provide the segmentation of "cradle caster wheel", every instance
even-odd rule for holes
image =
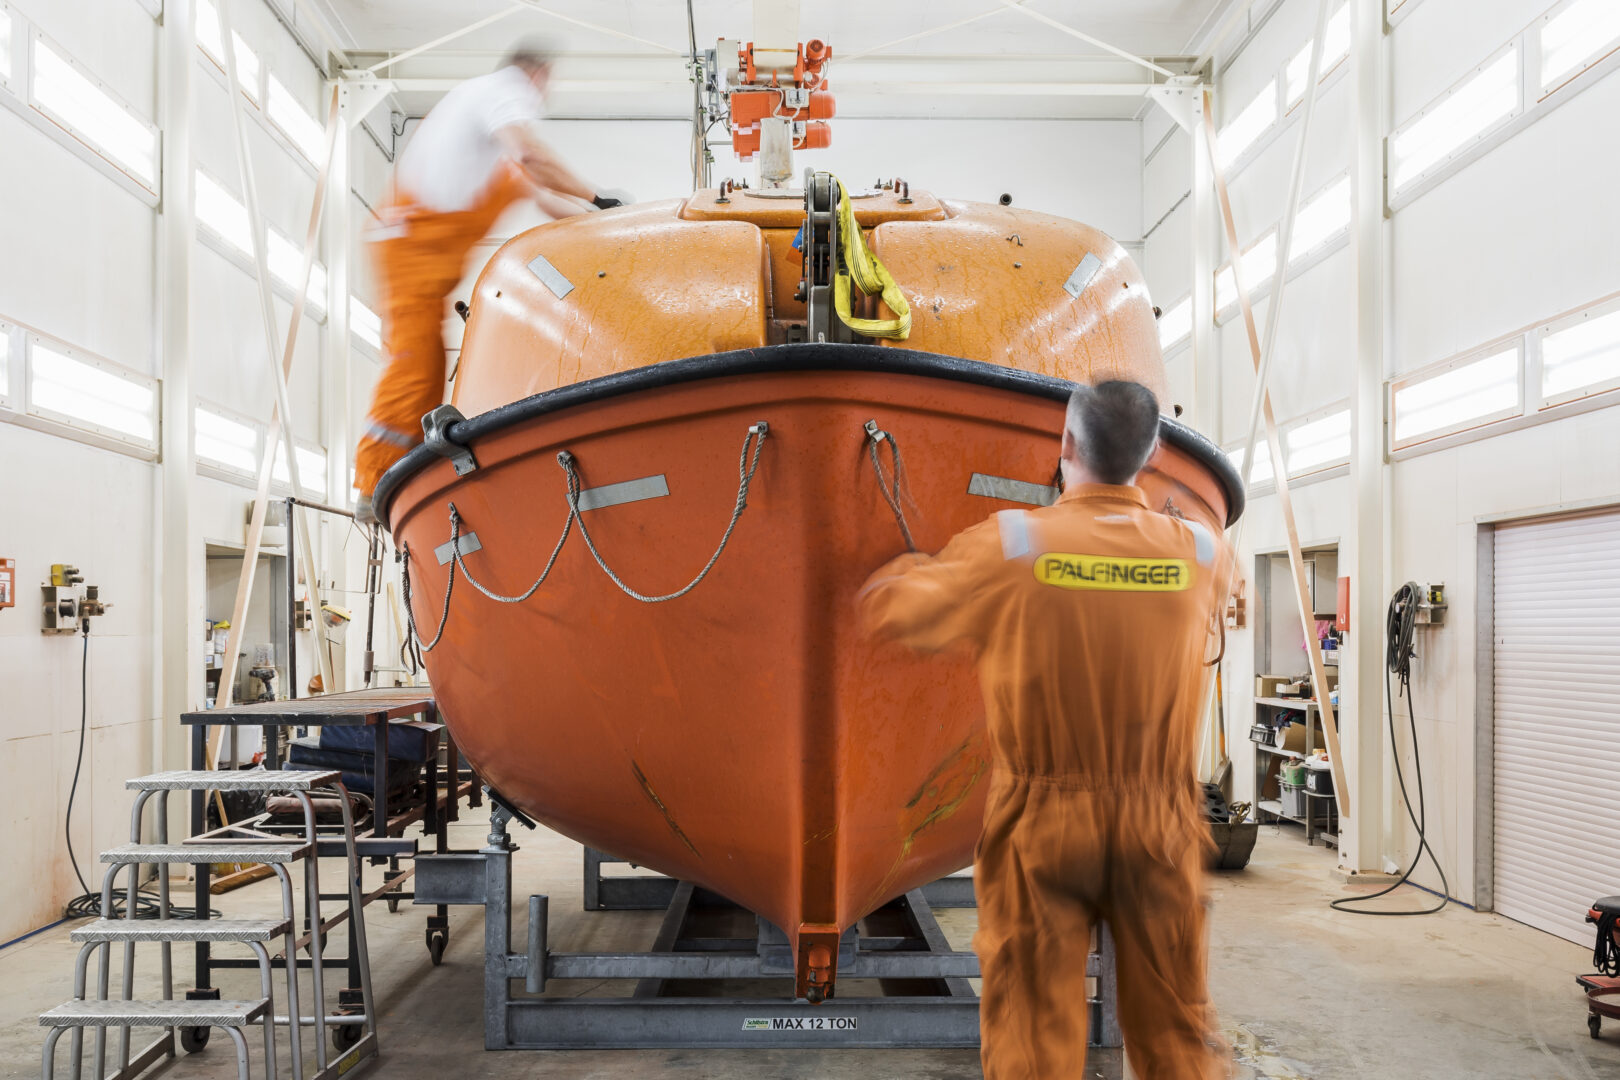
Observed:
[[[363,1033],[363,1027],[358,1024],[339,1026],[333,1029],[332,1040],[335,1049],[340,1053],[346,1052],[360,1041]]]
[[[1587,1024],[1591,1038],[1596,1039],[1600,1038],[1601,1021],[1599,1016],[1595,1014],[1588,1015]]]
[[[391,896],[387,898],[387,904],[390,914],[397,914],[399,909],[400,899],[396,896]]]
[[[180,1040],[182,1048],[188,1053],[196,1053],[206,1048],[212,1028],[205,1027],[180,1027]]]
[[[448,935],[441,931],[428,931],[427,936],[427,945],[431,961],[434,966],[438,966],[442,963],[442,959],[448,943]]]

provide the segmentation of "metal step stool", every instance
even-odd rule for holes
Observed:
[[[274,1027],[288,1027],[293,1080],[305,1080],[301,1028],[316,1028],[316,1071],[309,1080],[321,1080],[345,1074],[378,1052],[353,822],[339,772],[169,771],[131,780],[125,786],[138,792],[132,814],[130,842],[102,853],[99,860],[109,865],[102,886],[102,912],[110,912],[117,873],[128,867],[125,918],[102,918],[73,930],[72,939],[82,944],[76,966],[73,1000],[40,1016],[42,1025],[51,1028],[42,1055],[42,1077],[52,1079],[56,1045],[64,1031],[72,1031],[71,1075],[77,1080],[82,1076],[84,1028],[96,1029],[95,1077],[106,1077],[107,1029],[119,1029],[117,1068],[111,1080],[131,1080],[155,1062],[174,1056],[174,1036],[190,1053],[203,1049],[211,1028],[224,1028],[236,1045],[239,1078],[248,1079],[247,1043],[241,1028],[257,1023],[263,1028],[267,1078],[277,1078]],[[144,810],[154,793],[209,791],[290,792],[302,801],[305,833],[292,839],[231,825],[173,845],[167,841],[167,797],[156,799],[156,843],[142,842]],[[260,863],[270,867],[281,885],[282,911],[280,918],[203,921],[170,918],[169,866],[220,862]],[[172,944],[228,942],[246,945],[257,957],[263,997],[248,1001],[226,1001],[194,995],[175,1001],[172,980]],[[342,811],[348,880],[348,910],[326,922],[321,918],[315,813],[308,794],[313,790],[337,791]],[[321,955],[327,929],[348,918],[359,961],[363,1013],[327,1016]],[[134,1001],[134,945],[153,941],[161,946],[163,999],[155,1001]],[[135,919],[141,866],[157,866],[159,919]],[[284,945],[279,958],[287,977],[288,1014],[275,1014],[269,944],[279,937]],[[315,1001],[309,1016],[299,1008],[297,951],[308,946]],[[297,916],[292,889],[291,866],[304,864],[308,934],[296,938]],[[111,945],[124,943],[122,999],[109,998]],[[162,1036],[131,1059],[130,1036],[134,1027],[163,1028]],[[88,964],[92,952],[100,956],[96,997],[87,996]],[[338,1057],[329,1063],[325,1035],[333,1027]]]

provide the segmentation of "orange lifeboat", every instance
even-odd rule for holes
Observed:
[[[431,421],[428,439],[385,476],[374,502],[407,556],[410,611],[440,707],[466,756],[505,799],[572,839],[720,893],[785,930],[797,956],[797,992],[815,1001],[832,992],[840,933],[891,898],[971,862],[989,770],[982,704],[969,658],[924,658],[864,641],[854,617],[854,595],[869,574],[912,542],[926,552],[997,510],[1051,500],[1066,398],[1075,382],[1128,377],[1168,400],[1152,305],[1138,268],[1100,231],[1034,211],[939,200],[899,185],[850,198],[860,229],[910,302],[911,336],[881,343],[805,342],[804,200],[723,190],[550,223],[513,238],[489,263],[477,283],[454,389],[455,422]],[[1158,452],[1140,481],[1152,504],[1221,530],[1242,511],[1239,483],[1223,452],[1167,415]]]

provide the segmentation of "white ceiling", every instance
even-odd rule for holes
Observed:
[[[1003,0],[807,0],[802,4],[801,39],[821,38],[833,48],[831,83],[842,116],[926,117],[959,116],[1121,118],[1139,115],[1143,104],[1139,85],[1152,79],[1148,71],[1007,7]],[[692,98],[683,59],[689,45],[685,3],[680,0],[525,0],[534,7],[505,17],[384,72],[402,81],[393,106],[410,115],[423,114],[453,81],[491,69],[515,40],[527,35],[543,35],[564,50],[550,104],[554,116],[689,116]],[[1026,7],[1133,54],[1152,57],[1186,56],[1233,0],[1023,0]],[[332,22],[362,67],[514,7],[513,0],[309,0]],[[717,38],[752,38],[754,0],[693,0],[698,48],[712,48]],[[899,40],[937,28],[940,32],[910,40]]]

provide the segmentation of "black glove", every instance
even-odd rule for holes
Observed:
[[[598,195],[592,199],[592,203],[600,210],[605,210],[625,205],[622,200],[610,196]]]

